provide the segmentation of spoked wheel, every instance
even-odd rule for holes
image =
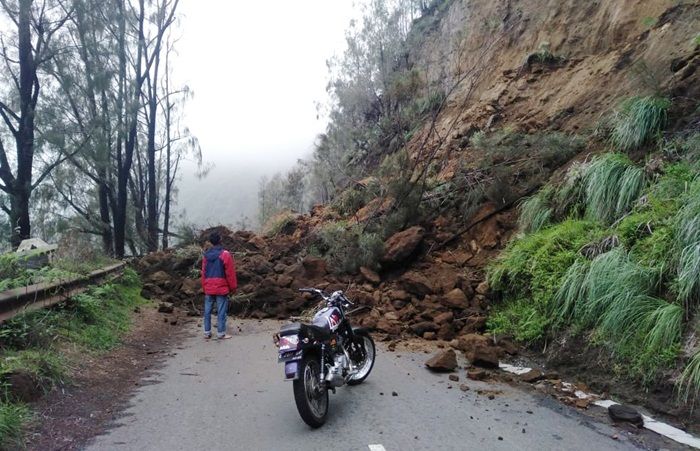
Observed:
[[[300,377],[293,381],[293,388],[296,405],[300,415],[306,424],[316,429],[325,423],[328,411],[329,401],[329,397],[327,388],[320,380],[320,366],[318,360],[313,356],[306,356],[301,360]]]
[[[348,385],[357,385],[363,382],[369,375],[373,367],[376,355],[375,345],[373,340],[369,334],[365,332],[361,332],[356,335],[355,339],[351,345],[349,354],[355,367],[357,368],[357,372],[348,380]]]

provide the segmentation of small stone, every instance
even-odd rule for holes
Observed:
[[[458,380],[459,382],[459,376],[454,374],[451,374],[448,376],[449,380],[457,382]]]
[[[499,435],[498,440],[502,441],[503,439],[504,438],[500,436]]]
[[[524,374],[520,375],[520,380],[529,383],[534,383],[539,381],[543,379],[544,378],[544,374],[540,370],[536,369],[531,369],[531,370]]]
[[[459,387],[461,391],[465,392],[470,390],[469,386],[468,386],[465,384],[461,384]]]
[[[398,393],[396,391],[392,391],[392,396],[397,397],[398,395]]]
[[[483,370],[479,369],[471,369],[467,371],[467,376],[469,379],[476,380],[482,380],[486,378],[487,376],[487,372]]]

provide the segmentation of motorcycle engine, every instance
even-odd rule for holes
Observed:
[[[333,387],[337,387],[342,386],[345,382],[347,373],[350,366],[350,363],[344,352],[339,352],[334,357],[333,362],[333,366],[330,367],[326,376],[326,381]],[[342,348],[342,344],[338,347]]]

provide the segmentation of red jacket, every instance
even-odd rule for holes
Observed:
[[[203,254],[201,274],[202,287],[206,295],[227,295],[230,293],[235,293],[237,289],[237,280],[235,272],[235,263],[231,254],[220,246],[214,246]]]

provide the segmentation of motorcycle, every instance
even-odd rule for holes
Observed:
[[[300,292],[309,293],[320,298],[325,302],[325,306],[314,315],[311,324],[293,323],[282,326],[280,332],[274,336],[274,340],[279,349],[278,361],[284,364],[285,379],[293,382],[294,399],[299,413],[304,422],[313,428],[321,427],[326,421],[329,405],[329,390],[333,392],[342,385],[358,385],[366,379],[372,370],[376,355],[374,342],[367,329],[352,327],[347,317],[347,309],[353,304],[342,291],[336,291],[329,295],[316,288],[301,288]]]

